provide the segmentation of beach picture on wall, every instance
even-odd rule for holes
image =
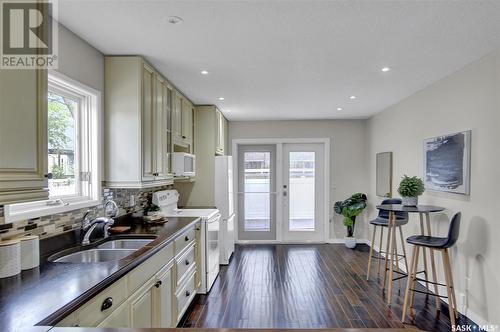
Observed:
[[[440,136],[424,140],[424,178],[426,189],[460,194],[469,195],[470,191],[470,166],[471,130]]]

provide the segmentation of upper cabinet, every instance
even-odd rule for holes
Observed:
[[[106,183],[109,187],[132,188],[142,188],[163,185],[172,183],[172,177],[169,173],[169,155],[171,148],[169,136],[171,132],[169,123],[173,89],[164,78],[140,57],[132,56],[107,56],[105,60],[105,103]]]
[[[190,152],[192,150],[193,140],[193,111],[194,107],[190,102],[179,93],[176,93],[174,102],[173,123],[172,131],[173,133],[173,144],[185,148]]]
[[[215,158],[218,155],[224,155],[229,152],[226,145],[227,137],[227,121],[215,105],[207,105],[205,106],[196,106],[194,114],[194,153],[196,156],[196,181],[177,188],[186,193],[184,205],[208,205],[210,206],[215,205],[214,194]]]
[[[48,199],[47,166],[47,70],[0,70],[0,205],[18,202]]]
[[[226,148],[227,132],[227,125],[228,127],[227,121],[221,112],[217,109],[215,110],[216,114],[216,145],[215,154],[218,155],[223,155],[227,154]]]

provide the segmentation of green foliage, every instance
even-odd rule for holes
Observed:
[[[334,205],[334,209],[336,213],[340,214],[344,217],[343,222],[347,229],[347,236],[352,237],[353,235],[356,216],[358,216],[366,208],[367,204],[367,196],[362,193],[356,193],[347,199],[343,201],[337,201]]]
[[[67,105],[56,99],[53,99],[57,97],[52,94],[52,99],[49,94],[48,113],[48,139],[49,147],[59,152],[65,149],[70,142],[70,138],[66,134],[67,129],[72,126],[72,114]]]
[[[51,171],[54,179],[62,179],[66,178],[65,175],[64,171],[62,167],[62,166],[57,165],[53,165]]]
[[[406,176],[405,174],[400,184],[398,189],[398,193],[403,197],[416,197],[422,195],[424,191],[425,190],[423,181],[419,178],[415,176],[411,177]]]

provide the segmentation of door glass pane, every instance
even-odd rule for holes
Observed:
[[[289,188],[288,192],[289,196],[289,231],[314,231],[315,225],[315,152],[289,152]]]
[[[244,226],[245,231],[270,231],[271,222],[270,199],[271,178],[270,175],[270,166],[271,152],[244,152],[244,159],[244,217],[245,219]]]
[[[54,197],[72,195],[77,195],[76,176],[78,173],[76,159],[76,121],[78,109],[78,103],[74,100],[49,91],[48,96],[48,170],[54,176],[48,182],[50,196]]]

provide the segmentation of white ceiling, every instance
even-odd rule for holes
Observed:
[[[62,23],[105,54],[142,54],[196,104],[216,104],[230,120],[302,119],[367,118],[488,53],[500,47],[500,1],[376,1],[162,1],[111,1],[65,0],[59,2],[59,18]],[[174,25],[167,22],[167,17],[172,15],[183,17],[184,23]],[[393,69],[385,74],[379,71],[385,65]],[[201,75],[200,70],[209,70],[209,75]],[[349,99],[350,94],[358,97],[354,102]]]

